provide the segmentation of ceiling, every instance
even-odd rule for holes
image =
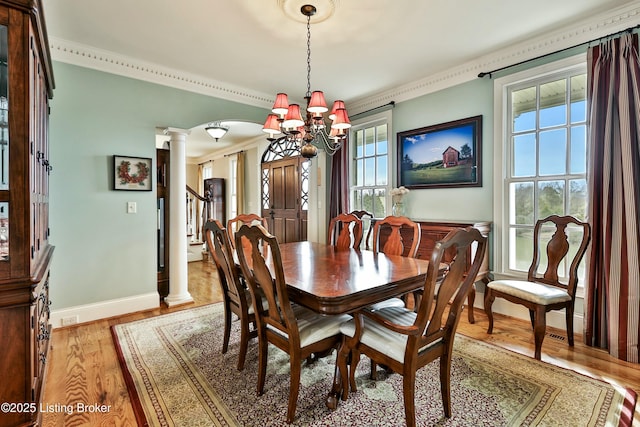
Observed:
[[[300,103],[306,91],[306,18],[300,12],[300,5],[311,3],[319,9],[311,24],[311,90],[323,90],[328,102],[339,98],[346,101],[348,109],[377,95],[432,76],[437,76],[483,58],[479,65],[495,68],[539,55],[546,50],[553,51],[574,40],[556,40],[548,48],[542,38],[579,24],[591,17],[630,5],[639,6],[639,0],[537,0],[533,2],[501,0],[229,0],[45,0],[44,9],[50,40],[130,58],[212,81],[230,93],[245,92],[258,101],[256,105],[266,106],[278,92],[285,92]],[[245,124],[236,122],[216,146],[223,147],[241,142],[261,134],[261,124]],[[207,122],[193,129],[187,141],[187,156],[202,156],[202,150],[210,150],[213,141],[204,131]],[[519,49],[508,56],[505,52],[515,46],[525,46],[533,40],[542,40],[531,53]],[[231,117],[211,117],[211,121],[235,119]],[[635,16],[636,26],[640,21],[640,17]],[[473,72],[491,71],[485,68]]]

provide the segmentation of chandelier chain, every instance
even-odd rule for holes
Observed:
[[[309,97],[311,96],[310,76],[311,74],[311,44],[310,21],[311,17],[310,14],[307,18],[307,89],[306,96]]]

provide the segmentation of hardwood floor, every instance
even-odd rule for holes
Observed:
[[[49,370],[42,404],[51,411],[43,414],[43,426],[135,426],[136,422],[109,328],[115,324],[128,322],[220,301],[222,299],[216,270],[210,262],[191,262],[189,266],[189,291],[194,299],[194,303],[172,308],[163,307],[156,309],[54,330],[49,359]],[[549,329],[543,345],[542,360],[586,375],[627,386],[640,393],[640,366],[620,361],[609,356],[606,352],[588,347],[581,343],[581,338],[576,336],[574,348],[569,348],[563,335],[563,331]],[[487,318],[482,310],[475,309],[476,324],[470,325],[464,316],[458,327],[458,332],[471,337],[484,340],[508,349],[533,357],[533,335],[528,322],[496,315],[493,335],[486,334]],[[99,404],[109,406],[106,412],[90,412],[67,414],[64,409],[78,403],[89,405]],[[637,411],[633,426],[640,426],[640,419]]]

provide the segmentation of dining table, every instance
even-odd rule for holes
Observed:
[[[423,287],[425,282],[429,261],[408,257],[387,255],[383,253],[351,248],[341,249],[331,245],[315,242],[301,241],[279,244],[283,268],[289,299],[294,302],[323,315],[335,315],[355,312],[370,305],[409,293]],[[326,402],[329,408],[335,409],[342,387],[336,366],[333,385]],[[446,270],[446,265],[441,267],[442,272]]]

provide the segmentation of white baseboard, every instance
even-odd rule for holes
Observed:
[[[160,307],[160,299],[157,291],[152,293],[137,295],[129,297],[103,301],[96,303],[70,307],[58,310],[53,310],[50,314],[50,322],[54,328],[92,321],[155,308]]]
[[[501,298],[496,298],[492,306],[493,313],[497,313],[516,318],[530,321],[529,311],[523,306],[511,303]],[[546,313],[546,322],[547,326],[566,331],[565,310],[557,310]],[[574,312],[574,335],[582,335],[584,328],[583,321],[584,317],[583,314]],[[484,310],[484,293],[477,291],[474,307]],[[494,323],[494,330],[499,327],[499,320]]]

